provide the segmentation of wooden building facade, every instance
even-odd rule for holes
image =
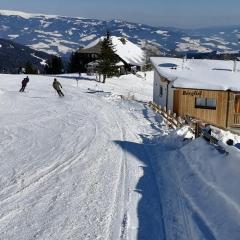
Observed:
[[[188,67],[185,69],[180,65],[182,60],[177,59],[167,59],[167,60],[160,58],[160,60],[156,58],[153,61],[155,69],[154,78],[153,102],[175,113],[179,116],[184,117],[188,116],[216,126],[222,128],[240,128],[240,72],[235,72],[224,69],[215,68],[211,66],[210,69],[204,69],[200,71],[196,71],[196,76],[194,67],[198,70],[198,65],[202,64],[206,68],[207,64],[220,64],[224,67],[224,62],[211,62],[211,60],[207,60],[202,63],[200,60],[196,60],[194,64],[189,63]],[[174,68],[170,64],[170,60],[175,63]],[[223,80],[225,76],[227,80]],[[171,66],[171,67],[164,68],[167,66]],[[218,84],[218,79],[220,79]]]
[[[207,90],[191,89],[174,89],[173,106],[173,112],[181,116],[185,116],[187,115],[222,128],[235,127],[240,127],[240,92],[222,91]]]

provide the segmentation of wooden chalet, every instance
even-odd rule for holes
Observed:
[[[119,61],[118,65],[120,70],[120,73],[124,74],[133,70],[133,69],[140,70],[141,68],[144,64],[144,53],[142,49],[138,46],[125,38],[121,37],[112,36],[111,38],[113,43],[116,55],[119,57]],[[99,55],[101,51],[101,44],[104,38],[102,37],[97,39],[85,47],[79,50],[79,52],[85,60],[86,58],[87,60],[87,64],[91,63],[90,64],[92,69],[92,63],[96,63],[99,58]]]
[[[155,69],[154,79],[153,102],[160,105],[182,117],[189,116],[203,121],[204,122],[223,128],[233,128],[240,127],[240,63],[238,67],[237,61],[205,60],[200,60],[190,59],[192,60],[173,58],[151,58],[151,60]]]

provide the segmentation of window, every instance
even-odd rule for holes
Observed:
[[[207,100],[207,107],[209,107],[215,109],[216,109],[216,99],[212,98],[207,98],[206,102]]]
[[[217,103],[215,98],[196,98],[195,101],[195,108],[199,108],[208,109],[216,110]]]
[[[196,98],[196,101],[195,106],[198,107],[205,107],[206,103],[206,99],[204,98]]]
[[[162,97],[163,95],[163,86],[160,85],[159,92],[159,96]]]
[[[236,95],[235,98],[235,113],[240,113],[240,95]]]

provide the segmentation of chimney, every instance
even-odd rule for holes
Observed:
[[[237,60],[234,60],[233,72],[236,72],[237,70]]]
[[[185,67],[185,62],[187,61],[187,57],[186,54],[183,58],[182,65],[182,69],[186,68]]]

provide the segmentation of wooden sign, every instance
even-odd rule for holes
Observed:
[[[197,90],[192,91],[188,90],[184,90],[183,93],[184,96],[201,96],[202,95],[202,91],[200,90],[201,91]]]

